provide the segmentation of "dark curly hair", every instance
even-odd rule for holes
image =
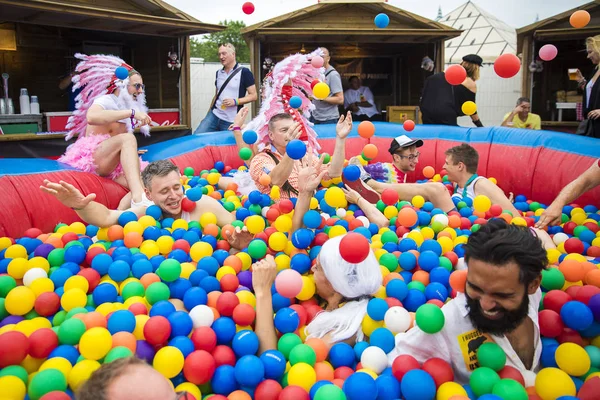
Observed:
[[[512,261],[516,263],[520,268],[519,281],[527,286],[538,277],[548,264],[547,253],[543,246],[541,241],[533,231],[526,227],[509,224],[501,219],[493,219],[483,226],[476,232],[471,235],[468,241],[464,246],[465,254],[465,260],[467,264],[471,258],[498,266],[502,266]]]

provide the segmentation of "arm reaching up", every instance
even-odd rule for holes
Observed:
[[[277,274],[277,267],[274,259],[271,255],[267,255],[264,259],[257,262],[252,265],[252,283],[256,296],[256,322],[255,330],[259,339],[259,355],[268,350],[277,349],[277,335],[274,327],[271,288]]]
[[[303,218],[310,206],[310,201],[314,193],[327,171],[322,168],[324,160],[324,156],[321,156],[316,164],[314,162],[312,149],[309,148],[307,157],[301,161],[301,168],[298,175],[299,187],[299,193],[294,211],[292,232],[294,232],[303,226]]]
[[[375,224],[380,227],[389,227],[389,221],[374,204],[372,204],[364,199],[360,194],[348,186],[347,185],[341,190],[344,192],[347,202],[358,205],[368,219]]]
[[[345,117],[341,115],[336,126],[336,139],[334,151],[328,169],[328,173],[329,177],[334,178],[341,176],[345,158],[345,148],[346,140],[352,129],[352,115],[350,111],[348,111]]]

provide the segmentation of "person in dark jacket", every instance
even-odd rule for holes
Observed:
[[[583,113],[585,119],[580,126],[577,133],[583,135],[593,137],[600,138],[600,85],[597,83],[600,76],[600,68],[597,67],[600,62],[600,35],[586,38],[586,45],[587,57],[595,66],[594,71],[589,80],[584,77],[578,69],[577,72],[577,79],[579,88],[583,91]]]
[[[462,84],[454,86],[446,81],[444,72],[437,73],[427,78],[425,81],[420,107],[424,124],[457,125],[457,117],[466,115],[461,111],[462,105],[467,101],[471,101],[475,102],[477,87],[475,82],[479,79],[479,70],[482,64],[482,58],[473,54],[464,57],[460,65],[464,67],[467,73],[467,77]],[[470,116],[475,125],[479,127],[483,126],[477,113]]]

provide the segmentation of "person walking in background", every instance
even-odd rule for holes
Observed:
[[[313,103],[316,108],[312,111],[311,122],[318,124],[336,124],[340,116],[338,106],[344,104],[344,96],[341,78],[338,72],[330,64],[330,53],[328,49],[324,47],[321,47],[323,54],[325,73],[325,81],[330,89],[330,93],[328,97],[322,100],[313,99]]]

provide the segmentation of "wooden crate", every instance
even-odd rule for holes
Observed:
[[[418,106],[387,106],[387,121],[393,123],[402,123],[407,120],[413,120],[417,124],[422,124],[422,120],[420,110]]]

